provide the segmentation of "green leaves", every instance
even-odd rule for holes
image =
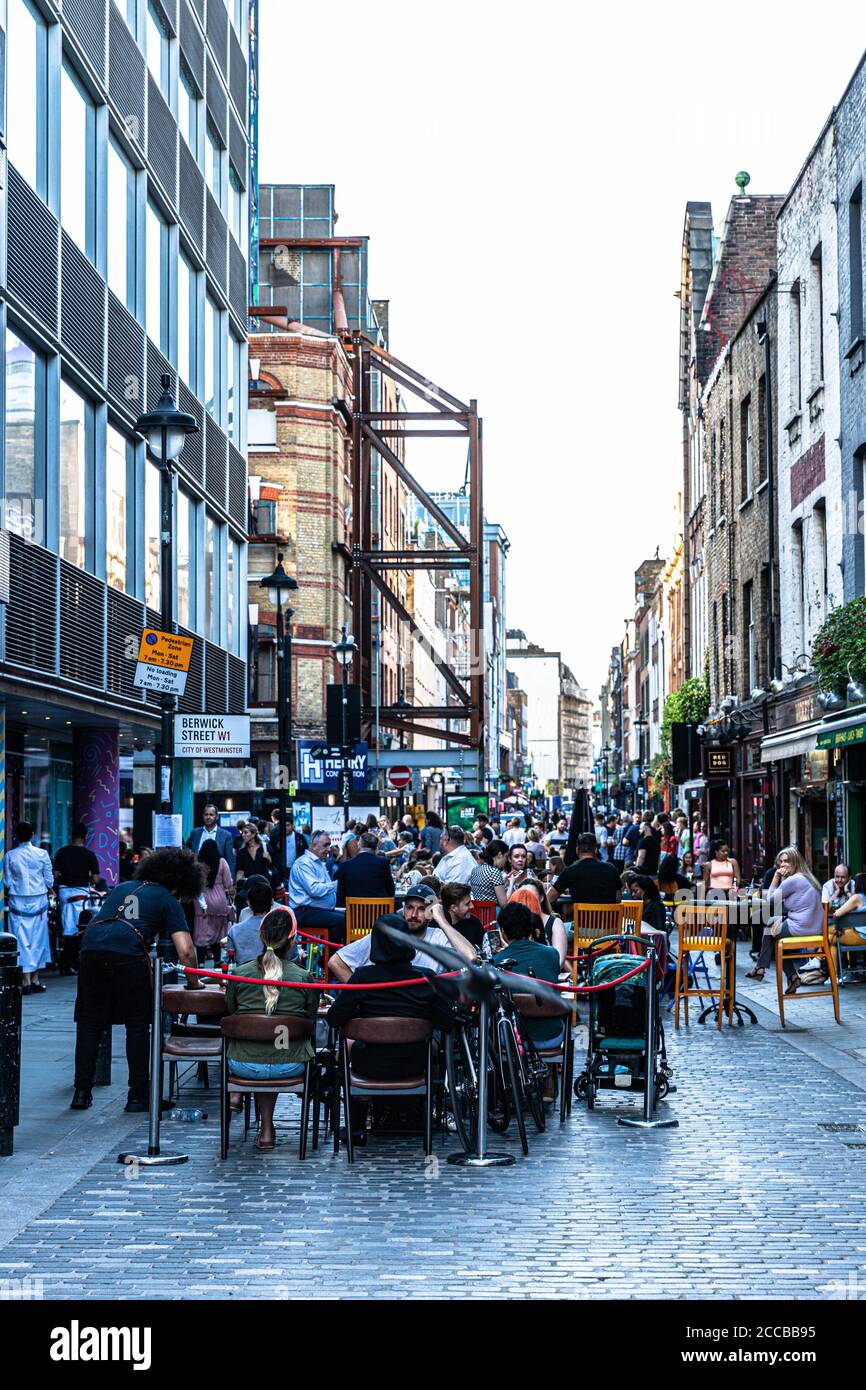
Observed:
[[[670,732],[672,723],[702,723],[707,717],[710,702],[708,678],[704,676],[687,679],[679,689],[670,693],[665,700],[662,723],[662,740],[663,756],[670,758]]]
[[[831,689],[844,694],[848,679],[848,664],[851,664],[851,674],[856,681],[866,681],[866,596],[861,595],[831,612],[813,639],[811,655],[814,668],[824,689]]]

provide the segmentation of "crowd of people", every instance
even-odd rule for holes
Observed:
[[[277,819],[221,826],[218,807],[207,804],[185,847],[138,854],[132,873],[107,892],[82,824],[53,859],[33,842],[31,826],[21,823],[6,861],[10,925],[18,937],[26,994],[44,990],[38,975],[49,959],[48,900],[55,898],[61,970],[78,975],[75,1109],[89,1107],[99,1042],[109,1022],[126,1022],[130,1111],[147,1106],[147,1036],[150,1004],[149,950],[156,939],[180,965],[222,967],[263,982],[229,987],[229,1010],[309,1010],[313,992],[275,989],[269,980],[308,978],[310,941],[322,932],[333,946],[327,976],[335,983],[387,984],[418,970],[434,978],[444,968],[424,950],[424,942],[448,947],[466,962],[485,957],[552,981],[566,978],[572,905],[616,903],[624,897],[643,901],[642,927],[670,936],[672,900],[735,900],[747,885],[725,839],[710,839],[704,822],[681,813],[595,814],[592,827],[570,841],[565,818],[517,815],[501,819],[478,815],[470,830],[428,812],[422,826],[408,813],[394,822],[384,815],[351,822],[340,836]],[[771,910],[749,979],[758,983],[773,960],[776,937],[821,934],[825,902],[841,946],[866,946],[866,874],[852,875],[843,863],[822,886],[794,846],[783,849],[750,894],[765,898]],[[441,1027],[441,993],[408,988],[337,995],[329,1016],[336,1025],[371,1008],[377,1017],[426,1009]],[[274,1068],[304,1066],[306,1044],[278,1057],[263,1044],[232,1044],[230,1061],[236,1077],[289,1075]],[[360,899],[396,904],[371,933],[346,943],[346,903]],[[418,1058],[357,1048],[358,1075],[377,1076],[383,1067],[414,1067]],[[818,960],[798,969],[786,962],[789,992],[821,979],[827,964]],[[397,945],[379,928],[390,921],[418,940],[414,953]],[[258,1144],[265,1149],[273,1143],[272,1114],[264,1106]]]

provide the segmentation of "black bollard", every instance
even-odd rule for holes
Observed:
[[[105,1030],[100,1041],[95,1065],[94,1086],[111,1086],[112,1036],[112,1028],[110,1024]]]
[[[13,1151],[13,1129],[19,1122],[22,997],[22,972],[18,962],[18,945],[16,936],[0,932],[0,1156],[11,1156]]]

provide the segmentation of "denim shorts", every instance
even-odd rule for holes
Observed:
[[[248,1062],[229,1059],[229,1067],[230,1075],[242,1080],[254,1081],[259,1080],[286,1080],[299,1078],[303,1076],[306,1064],[302,1062],[282,1062],[276,1063]]]

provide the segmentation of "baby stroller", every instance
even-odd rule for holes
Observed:
[[[585,1101],[592,1111],[599,1089],[620,1089],[645,1093],[649,1082],[654,1086],[653,1106],[668,1093],[672,1070],[667,1064],[664,1036],[659,1009],[660,979],[664,975],[657,962],[650,985],[651,966],[638,974],[632,974],[645,954],[646,938],[623,936],[611,939],[607,953],[594,960],[591,971],[591,984],[612,986],[590,996],[589,1024],[586,1062],[583,1071],[574,1084],[575,1097]],[[654,991],[651,1033],[648,1037],[647,988]],[[619,942],[622,953],[610,954],[610,947]],[[631,976],[620,984],[616,983],[625,976]]]

